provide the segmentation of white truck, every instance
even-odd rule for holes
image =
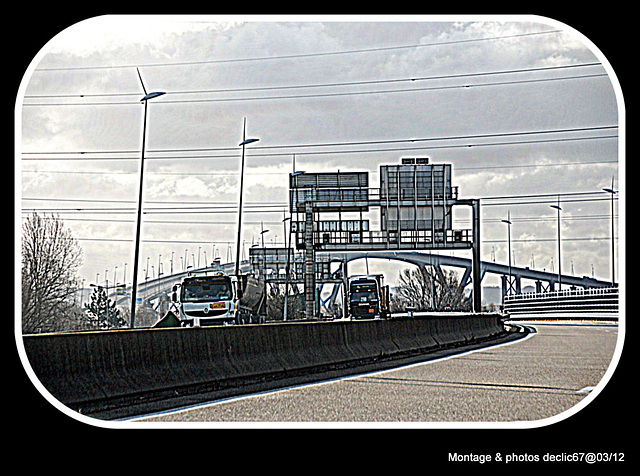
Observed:
[[[240,276],[240,280],[235,276],[230,276],[220,271],[200,271],[187,274],[180,283],[173,286],[172,300],[178,307],[180,326],[200,326],[212,324],[235,324],[259,322],[264,321],[264,288],[253,277],[248,275]]]

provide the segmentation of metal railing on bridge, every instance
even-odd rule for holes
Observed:
[[[619,287],[604,288],[574,289],[543,293],[529,293],[504,296],[504,311],[515,318],[528,317],[546,317],[557,316],[568,317],[573,316],[577,317],[617,319],[619,311]]]

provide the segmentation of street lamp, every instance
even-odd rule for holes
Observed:
[[[143,90],[145,94],[140,100],[144,105],[143,127],[142,136],[141,162],[140,167],[139,193],[137,211],[136,236],[133,268],[133,278],[131,296],[131,316],[130,327],[134,328],[137,292],[138,266],[138,262],[140,243],[141,219],[142,200],[143,188],[144,166],[145,141],[146,135],[147,111],[147,101],[165,94],[165,92],[155,92],[147,93],[138,68],[136,68]]]
[[[612,269],[612,286],[615,286],[615,247],[614,243],[615,239],[614,222],[614,197],[615,193],[617,193],[614,189],[614,178],[612,175],[612,183],[611,188],[604,188],[603,190],[611,194],[611,235]]]
[[[243,192],[244,171],[245,153],[245,146],[248,144],[259,141],[259,139],[255,138],[246,139],[246,118],[244,118],[243,131],[243,139],[239,146],[242,146],[241,175],[239,204],[238,219],[237,248],[236,253],[236,260],[235,275],[239,277],[240,259],[241,235],[242,214]]]
[[[263,223],[261,220],[261,230],[260,232],[262,245],[263,250],[265,247],[264,238],[264,234],[270,231],[269,229],[265,230],[263,227]]]
[[[508,211],[508,220],[500,220],[508,225],[508,258],[509,276],[509,280],[507,290],[507,294],[511,295],[512,283],[511,258],[511,249],[510,230],[512,222],[510,220],[510,211]]]
[[[558,249],[558,284],[559,282],[558,290],[561,291],[561,243],[560,216],[560,212],[562,209],[559,204],[560,204],[559,197],[558,198],[558,205],[550,205],[551,208],[557,209],[557,215]]]

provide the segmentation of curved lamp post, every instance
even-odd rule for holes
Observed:
[[[141,220],[142,197],[143,191],[144,160],[147,114],[147,104],[148,100],[153,99],[167,93],[163,92],[155,92],[147,93],[138,68],[136,68],[145,96],[139,100],[144,103],[144,109],[141,158],[138,202],[137,209],[137,214],[136,235],[133,268],[133,278],[131,296],[131,316],[130,327],[134,328],[137,292],[138,262],[140,242]]]
[[[615,287],[615,234],[614,207],[614,197],[615,193],[617,193],[614,189],[614,177],[612,177],[612,183],[611,188],[604,188],[603,190],[611,194],[611,242],[612,264],[612,286]]]
[[[558,269],[559,267],[558,274],[558,291],[562,290],[561,289],[561,233],[560,212],[562,209],[560,206],[560,201],[558,196],[558,205],[550,205],[551,208],[557,209],[557,222],[558,244]]]
[[[508,219],[500,221],[508,225],[508,258],[509,278],[509,282],[507,288],[507,294],[510,295],[512,288],[512,281],[511,258],[511,235],[510,231],[512,223],[510,219],[510,211],[508,211]]]
[[[246,118],[244,118],[243,133],[243,141],[238,145],[242,147],[241,173],[240,186],[239,209],[238,214],[238,226],[237,239],[235,276],[239,276],[240,261],[241,233],[242,215],[243,193],[244,170],[245,154],[245,146],[248,144],[259,141],[259,139],[255,138],[246,139]]]

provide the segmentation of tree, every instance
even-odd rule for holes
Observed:
[[[120,310],[116,308],[116,303],[111,301],[107,296],[106,290],[102,287],[96,286],[91,296],[91,304],[85,304],[85,314],[87,321],[101,329],[106,329],[122,327],[126,324],[120,313]]]
[[[410,306],[414,307],[418,310],[428,310],[432,308],[430,280],[431,275],[421,268],[409,269],[411,268],[405,268],[400,271],[398,286],[394,294],[393,312],[404,310],[405,306]]]
[[[393,312],[403,311],[408,305],[415,306],[418,311],[433,310],[443,310],[448,307],[454,310],[466,310],[469,306],[469,302],[464,296],[463,289],[459,284],[457,275],[454,271],[438,270],[433,267],[421,267],[419,268],[406,268],[401,270],[398,282],[398,286],[394,294]]]
[[[29,333],[60,330],[56,327],[62,320],[67,320],[73,312],[73,306],[78,285],[77,272],[82,262],[82,249],[74,239],[70,230],[64,227],[62,220],[56,216],[41,216],[36,213],[28,217],[22,228],[22,333]]]
[[[284,289],[277,285],[270,285],[268,291],[267,307],[266,311],[269,320],[284,320],[284,298],[285,296]],[[300,295],[294,291],[293,295],[290,287],[287,302],[287,319],[290,320],[300,319],[304,314],[304,304],[300,297]]]

